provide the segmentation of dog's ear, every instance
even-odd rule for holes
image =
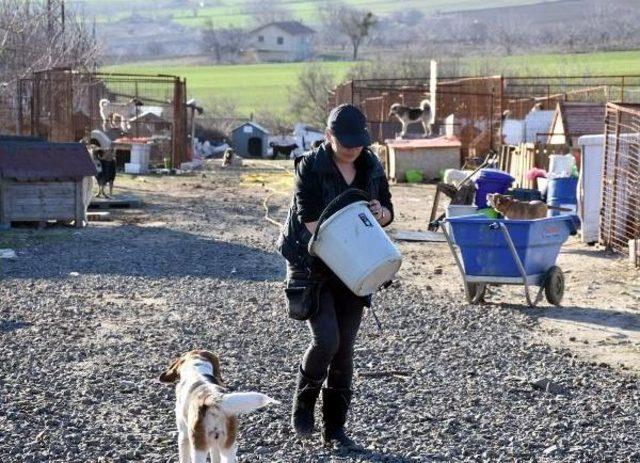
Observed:
[[[182,357],[174,360],[170,366],[160,375],[159,380],[164,383],[172,383],[176,382],[179,378],[179,369],[183,362],[184,361]]]
[[[212,364],[213,368],[213,375],[216,379],[219,385],[223,385],[224,383],[223,379],[221,375],[221,371],[219,359],[215,354],[209,351],[205,350],[197,350],[197,354],[201,356],[207,360]]]

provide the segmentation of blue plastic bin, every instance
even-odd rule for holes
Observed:
[[[515,179],[508,174],[500,170],[494,169],[481,169],[480,174],[476,181],[476,186],[477,188],[475,200],[479,210],[487,207],[487,203],[486,198],[487,194],[494,193],[505,194],[512,184]]]
[[[547,204],[552,206],[575,205],[577,204],[577,193],[578,177],[568,177],[566,178],[557,178],[548,180],[547,200]],[[554,216],[568,213],[566,212],[555,210],[551,210],[550,214]]]
[[[526,275],[533,275],[545,272],[555,264],[561,245],[567,240],[569,235],[576,232],[575,216],[565,215],[534,220],[497,220],[475,215],[449,218],[453,242],[460,248],[465,274],[476,276],[521,277],[520,273],[503,234],[499,229],[491,229],[491,225],[500,221],[505,224],[524,267]]]

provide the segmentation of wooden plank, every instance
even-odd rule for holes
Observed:
[[[9,209],[9,213],[10,217],[14,217],[17,214],[23,214],[27,213],[31,215],[40,216],[44,219],[51,214],[57,214],[64,213],[72,217],[74,216],[75,212],[73,205],[67,206],[51,206],[46,208],[36,207],[30,206],[12,205]]]
[[[48,183],[42,182],[33,183],[29,182],[23,183],[14,183],[9,185],[8,187],[10,194],[28,195],[35,196],[69,195],[74,195],[75,189],[73,182],[52,182]]]
[[[10,228],[11,222],[10,223],[9,211],[8,196],[6,192],[6,183],[0,180],[0,229],[5,229]]]
[[[53,220],[62,220],[69,221],[74,220],[73,214],[58,212],[60,213],[50,214],[44,216],[36,214],[24,213],[13,214],[11,217],[11,221],[33,221],[35,222]]]
[[[110,221],[111,219],[111,213],[107,211],[88,211],[86,215],[87,219],[87,221],[91,222],[92,221]]]
[[[142,203],[138,198],[131,196],[120,196],[122,197],[104,198],[92,198],[89,208],[108,208],[112,207],[119,208],[129,208],[138,206]]]
[[[86,218],[83,199],[83,182],[78,180],[75,184],[75,224],[76,228],[81,228],[85,226]]]
[[[74,207],[74,197],[56,198],[50,198],[24,197],[20,198],[14,197],[9,198],[9,203],[11,207],[17,206],[28,207],[38,207],[42,208],[62,206],[67,207]]]

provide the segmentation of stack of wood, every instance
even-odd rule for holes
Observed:
[[[532,189],[536,188],[535,181],[527,178],[527,173],[534,168],[538,168],[548,170],[549,166],[549,156],[553,151],[548,150],[540,145],[529,143],[522,143],[518,145],[502,145],[498,159],[498,168],[503,171],[508,173],[515,179],[514,186],[518,188]]]

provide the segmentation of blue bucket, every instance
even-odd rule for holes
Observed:
[[[486,198],[487,194],[494,193],[505,194],[515,179],[505,172],[495,169],[481,169],[480,175],[476,181],[476,186],[477,188],[475,200],[479,210],[487,207],[487,203]]]
[[[577,193],[578,177],[567,177],[565,178],[548,179],[547,204],[549,205],[562,207],[568,205],[577,205]],[[564,211],[552,210],[549,212],[553,216],[561,215]]]
[[[566,215],[533,220],[497,220],[475,215],[451,218],[447,220],[451,227],[453,241],[460,249],[466,275],[480,276],[517,277],[521,276],[501,229],[492,229],[491,225],[502,221],[507,228],[527,275],[544,273],[554,266],[561,246],[567,239],[569,235],[576,233],[576,216]]]

